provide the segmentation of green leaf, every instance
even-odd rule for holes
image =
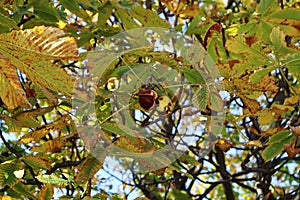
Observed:
[[[108,123],[104,123],[100,125],[103,130],[111,132],[117,134],[121,136],[123,136],[136,135],[132,132],[133,130],[128,127],[121,124],[106,122]]]
[[[38,17],[44,21],[51,22],[58,22],[59,20],[59,14],[58,16],[57,12],[52,5],[50,7],[48,0],[40,0],[38,4],[34,4],[34,14]]]
[[[274,24],[271,23],[265,20],[261,19],[259,23],[250,31],[249,30],[249,34],[254,35],[259,39],[268,43],[270,42],[270,31],[271,33],[273,26],[274,28]]]
[[[288,131],[282,131],[274,135],[270,138],[268,143],[269,145],[263,150],[262,155],[263,159],[266,161],[268,161],[280,154],[284,149],[284,144],[289,144],[294,139],[294,135],[292,134]]]
[[[120,18],[123,25],[126,31],[127,30],[135,28],[139,28],[139,26],[132,18],[127,9],[124,9],[120,7],[117,8],[116,9],[116,16],[117,14],[118,18]]]
[[[185,70],[184,71],[184,76],[187,81],[192,84],[205,84],[205,81],[202,76],[199,72],[198,70],[194,69],[187,69]]]
[[[270,35],[270,39],[274,47],[275,51],[275,55],[286,53],[292,53],[295,52],[291,49],[285,47],[285,34],[281,31],[279,27],[274,27]]]
[[[0,186],[4,187],[5,186],[12,186],[16,184],[19,180],[16,176],[15,177],[14,171],[16,171],[20,170],[20,166],[18,162],[15,160],[9,160],[11,161],[7,161],[0,164]]]
[[[250,58],[263,59],[265,58],[265,55],[261,52],[260,45],[256,45],[248,46],[244,37],[240,37],[238,36],[233,39],[229,40],[227,40],[226,46],[230,52],[233,52],[239,54],[241,53],[252,56]]]
[[[204,35],[206,31],[212,24],[213,23],[209,23],[205,25],[199,27],[198,25],[203,22],[202,17],[201,15],[194,17],[194,19],[190,22],[188,27],[186,31],[186,34],[189,35],[196,34],[200,34]]]
[[[47,184],[53,185],[59,187],[64,187],[68,185],[71,181],[69,180],[64,179],[60,178],[55,175],[46,175],[42,174],[35,177],[41,182]]]
[[[0,14],[0,26],[1,28],[0,33],[7,32],[12,29],[18,29],[17,26],[17,24],[15,20],[11,19],[10,18],[6,16],[1,13]],[[4,27],[6,30],[7,31],[2,30]]]
[[[67,9],[75,14],[77,14],[77,16],[80,12],[80,10],[78,2],[77,2],[74,0],[60,0],[60,4]]]
[[[105,5],[100,8],[99,7],[98,16],[98,20],[97,22],[98,26],[104,26],[107,21],[111,15],[113,11],[113,8],[110,2],[109,1],[105,3]]]
[[[197,89],[192,98],[192,101],[194,105],[198,107],[199,110],[205,110],[208,103],[208,99],[209,95],[208,94],[208,90],[206,86],[198,89]]]
[[[241,24],[239,29],[238,32],[240,34],[244,33],[248,33],[249,31],[254,30],[256,26],[258,23],[258,21],[254,20],[253,20],[249,21],[249,22],[245,24]]]
[[[29,199],[34,199],[38,200],[35,195],[34,195],[32,191],[28,190],[28,186],[27,188],[23,183],[19,182],[13,186],[12,189],[15,192],[21,195],[23,196],[21,197],[27,197]]]
[[[277,1],[275,0],[261,0],[258,7],[258,12],[262,14],[262,15],[267,14],[268,14],[269,11],[275,7],[276,9],[277,5],[276,6]]]
[[[287,138],[291,135],[291,132],[287,130],[283,130],[285,131],[281,131],[276,134],[275,134],[272,136],[270,138],[268,142],[268,144],[278,143],[279,142],[286,139]]]
[[[290,8],[286,9],[279,9],[267,16],[273,18],[283,19],[288,20],[286,19],[300,20],[300,10],[297,8]]]
[[[290,66],[300,66],[300,52],[293,54],[288,57],[283,64],[283,65]]]
[[[146,9],[141,6],[137,4],[135,4],[135,5],[129,12],[132,17],[138,20],[142,24],[147,27],[157,27],[168,28],[170,27],[169,23],[168,23],[162,19],[154,12],[150,10]]]
[[[268,68],[264,69],[262,69],[253,73],[250,77],[250,81],[254,84],[259,82],[259,80],[260,82],[262,78],[269,73],[272,69]]]

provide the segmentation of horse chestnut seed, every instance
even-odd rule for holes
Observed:
[[[155,106],[155,102],[157,98],[157,94],[154,90],[150,89],[145,89],[138,92],[139,99],[139,103],[141,107],[147,111],[151,109]]]

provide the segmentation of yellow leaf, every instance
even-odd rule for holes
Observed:
[[[260,110],[261,110],[260,104],[255,100],[251,99],[248,98],[241,93],[238,93],[239,97],[241,98],[243,102],[250,112],[251,114],[255,114]]]
[[[54,191],[53,187],[47,184],[43,186],[37,195],[36,194],[37,199],[48,199],[52,198]]]
[[[263,147],[261,141],[259,140],[251,140],[253,141],[249,141],[249,142],[245,144],[248,146],[252,146]]]
[[[68,24],[64,22],[65,21],[59,20],[58,24],[57,22],[59,28],[62,29]]]
[[[268,110],[264,109],[264,110],[258,112],[257,115],[258,115],[258,119],[261,125],[265,125],[269,124],[274,120],[273,113]]]
[[[192,5],[183,10],[177,13],[180,14],[180,17],[185,18],[191,18],[199,15],[200,14],[200,10],[198,6],[195,4]]]
[[[58,130],[59,131],[66,125],[63,121],[59,121],[59,123],[55,124],[53,124],[43,125],[39,127],[35,130],[24,135],[18,142],[18,144],[22,143],[27,144],[32,141],[38,141],[45,136],[50,133],[54,131],[54,130]]]
[[[35,146],[31,148],[31,151],[38,152],[54,152],[56,151],[65,145],[66,142],[59,140],[50,140],[46,142],[40,146]]]
[[[138,146],[128,138],[123,136],[121,136],[114,144],[119,147],[126,151],[137,153],[141,153],[144,152],[142,148]]]
[[[78,59],[78,50],[76,42],[73,37],[66,37],[64,32],[58,28],[41,26],[37,26],[32,29],[17,31],[15,30],[9,33],[0,34],[0,52],[2,57],[10,64],[6,66],[13,66],[18,69],[23,73],[37,86],[53,90],[68,95],[72,95],[74,79],[66,73],[66,71],[57,65],[53,64],[53,60],[67,60]]]
[[[10,109],[14,109],[15,107],[20,106],[31,107],[31,105],[28,101],[26,97],[26,95],[20,83],[17,73],[16,68],[9,63],[8,61],[3,58],[0,57],[0,96],[5,105]]]
[[[0,196],[0,199],[3,200],[21,200],[19,198],[15,198],[8,196]]]
[[[298,96],[291,96],[293,97],[289,97],[284,100],[284,105],[291,106],[295,105],[297,102],[298,104],[299,98]]]

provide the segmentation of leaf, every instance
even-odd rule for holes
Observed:
[[[11,189],[15,192],[19,194],[23,197],[28,197],[25,199],[37,199],[34,194],[34,191],[28,189],[28,187],[24,184],[20,182],[18,182],[18,183],[14,185]]]
[[[271,8],[272,10],[274,6],[275,8],[277,7],[276,2],[276,0],[263,0],[261,1],[260,2],[258,8],[258,12],[262,14],[262,15],[267,14],[268,14],[269,11],[270,13]]]
[[[26,95],[20,83],[17,73],[16,68],[13,66],[6,60],[0,57],[0,96],[5,105],[11,110],[18,106],[31,107],[31,105],[28,101],[26,97]]]
[[[118,138],[114,144],[118,147],[125,151],[126,151],[130,154],[131,153],[142,153],[144,152],[142,147],[144,146],[139,146],[137,145],[131,140],[127,137],[122,136]]]
[[[100,125],[103,130],[111,132],[117,134],[121,136],[134,136],[135,134],[132,129],[131,129],[128,127],[121,124],[106,122],[108,123],[104,123]]]
[[[205,82],[205,81],[202,76],[199,72],[198,70],[194,69],[188,69],[184,70],[184,76],[187,81],[192,84],[204,84]]]
[[[18,142],[19,144],[22,143],[27,144],[33,141],[38,141],[48,134],[56,130],[61,131],[61,130],[66,124],[62,121],[57,122],[59,123],[54,124],[50,124],[39,126],[37,129],[26,134],[21,138],[20,138]]]
[[[263,158],[266,162],[270,160],[279,154],[284,150],[284,144],[288,144],[293,140],[294,136],[288,131],[282,131],[274,135],[270,138],[268,143],[269,145],[263,150],[262,155]]]
[[[154,12],[151,10],[146,9],[139,5],[140,4],[135,4],[135,6],[131,9],[130,9],[129,13],[132,17],[136,19],[143,25],[147,27],[155,27],[168,28],[170,27],[169,23],[165,21],[161,18]]]
[[[36,117],[41,116],[53,110],[54,107],[50,106],[49,107],[34,109],[22,112],[23,113],[18,113],[11,117],[7,117],[9,116],[5,115],[4,119],[9,128],[10,131],[18,131],[22,128],[24,127],[31,128],[36,128],[40,126],[40,121],[38,121]]]
[[[205,110],[208,103],[208,99],[209,95],[208,96],[208,91],[207,87],[203,87],[198,89],[197,89],[195,93],[192,98],[192,101],[194,105],[198,107],[198,109],[203,111],[204,110]]]
[[[192,18],[199,15],[200,14],[200,10],[197,4],[193,4],[193,5],[186,7],[187,8],[179,12],[176,13],[181,15],[180,16],[180,17],[185,18]],[[180,1],[180,3],[183,3],[183,1]]]
[[[19,180],[15,175],[14,172],[20,170],[20,164],[18,161],[14,160],[9,160],[11,161],[7,161],[0,164],[0,186],[4,187],[5,186],[12,186],[16,184]]]
[[[267,69],[262,69],[255,72],[250,75],[250,79],[249,80],[254,84],[255,84],[262,80],[263,77],[268,74],[271,70],[270,68],[265,68]]]
[[[51,163],[47,157],[46,156],[32,155],[27,155],[29,156],[25,156],[20,159],[23,161],[34,169],[44,169],[49,170],[51,167]]]
[[[286,130],[282,130],[284,131],[281,131],[269,138],[268,144],[277,143],[285,139],[286,138],[290,135],[290,131]]]
[[[179,160],[184,163],[187,164],[189,164],[193,166],[198,166],[202,164],[194,157],[187,154],[183,154],[183,155],[179,157]]]
[[[104,26],[107,21],[111,15],[113,11],[113,8],[110,2],[108,1],[107,1],[104,6],[100,7],[102,8],[98,10],[98,19],[97,24],[100,26]]]
[[[79,172],[75,180],[78,182],[84,183],[88,181],[90,179],[102,168],[103,162],[104,161],[100,161],[96,158],[91,155],[89,155],[84,161],[84,162],[79,165]]]
[[[227,40],[226,45],[227,49],[232,52],[239,54],[242,53],[247,55],[253,58],[264,60],[265,59],[265,55],[261,52],[260,45],[253,45],[249,46],[246,41],[246,38],[242,37],[234,37],[236,38]]]
[[[257,113],[258,119],[261,125],[267,125],[271,123],[274,119],[273,113],[271,112],[269,111],[271,110],[265,109],[262,110]]]
[[[211,90],[210,91],[210,103],[208,105],[212,110],[221,112],[223,110],[224,104],[224,103],[219,93],[214,89],[213,89]]]
[[[53,60],[62,60],[77,59],[78,55],[77,45],[74,38],[66,37],[63,31],[57,28],[40,26],[35,27],[35,28],[22,31],[12,31],[11,33],[1,34],[0,37],[0,52],[6,60],[8,62],[20,70],[35,84],[67,95],[71,95],[73,88],[73,80],[70,75],[67,74],[65,70],[54,64],[53,65]],[[7,71],[5,70],[2,65],[2,70]]]
[[[4,32],[4,30],[7,32],[11,30],[12,29],[18,29],[17,26],[17,25],[16,21],[13,20],[6,16],[1,13],[0,14],[0,25],[1,29],[0,33]]]
[[[255,100],[248,98],[241,93],[237,93],[242,100],[245,106],[250,112],[252,114],[256,114],[260,109],[261,111],[261,107],[259,103]]]
[[[245,144],[246,146],[250,146],[263,147],[263,146],[260,140],[252,140],[250,141]]]
[[[61,0],[59,1],[62,6],[70,11],[74,14],[84,19],[88,19],[89,17],[87,13],[86,13],[84,9],[80,8],[80,7],[77,1],[75,0]]]
[[[300,10],[296,8],[290,8],[286,9],[279,9],[269,15],[268,16],[268,17],[281,19],[285,19],[285,20],[289,19],[300,20]]]
[[[291,49],[289,49],[285,47],[286,42],[285,41],[285,34],[281,31],[279,27],[274,27],[270,35],[270,39],[273,45],[275,50],[275,54],[291,53],[295,52]]]
[[[56,151],[65,145],[66,142],[56,139],[57,140],[50,140],[44,143],[40,146],[35,146],[31,148],[31,151],[36,152],[54,152]]]
[[[34,4],[34,15],[38,17],[44,21],[51,22],[58,22],[59,20],[59,16],[54,8],[55,7],[50,6],[48,0],[41,0]]]
[[[299,67],[298,67],[300,64],[300,52],[297,53],[293,54],[292,54],[288,56],[285,63],[284,64],[288,67],[289,71],[293,72],[294,73],[296,72],[296,74],[300,74],[299,72]],[[295,69],[297,70],[298,68],[298,71],[294,71],[296,70]]]
[[[51,186],[47,184],[43,186],[40,191],[36,194],[36,198],[39,199],[46,199],[44,200],[52,199],[54,192],[54,188]]]
[[[40,181],[40,182],[51,185],[59,187],[64,187],[66,186],[71,182],[68,180],[60,178],[55,175],[47,175],[41,174],[35,177]]]
[[[120,18],[123,25],[126,31],[127,30],[137,28],[139,28],[139,25],[133,20],[131,16],[127,10],[120,7],[119,7],[117,8],[116,9],[116,16],[117,14],[118,18]]]
[[[289,126],[293,133],[299,137],[300,135],[300,126],[298,126],[294,127],[289,124]]]

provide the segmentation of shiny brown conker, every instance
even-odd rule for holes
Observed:
[[[138,92],[139,99],[139,103],[141,107],[147,111],[151,109],[155,106],[155,102],[157,98],[157,94],[154,90],[150,89],[145,89]]]

